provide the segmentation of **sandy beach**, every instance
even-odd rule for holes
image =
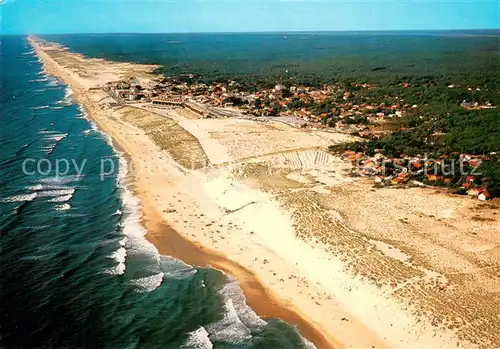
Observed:
[[[259,316],[280,318],[297,326],[303,336],[320,348],[500,348],[500,206],[497,202],[484,203],[464,197],[456,197],[428,188],[394,189],[389,188],[375,189],[370,181],[348,176],[349,164],[325,151],[329,145],[348,141],[350,136],[318,130],[299,129],[273,122],[257,122],[241,119],[202,119],[186,117],[183,110],[156,110],[140,104],[120,106],[101,88],[105,83],[131,76],[150,78],[155,66],[90,59],[34,38],[29,38],[48,73],[61,79],[73,90],[74,96],[102,131],[111,136],[116,147],[125,153],[128,161],[127,184],[140,199],[148,238],[161,252],[193,265],[215,267],[236,278],[242,286],[248,304]]]

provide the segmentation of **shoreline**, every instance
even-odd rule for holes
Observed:
[[[152,202],[138,189],[140,180],[128,171],[124,179],[124,185],[133,195],[139,199],[142,212],[141,224],[146,230],[145,238],[157,248],[160,254],[169,255],[191,265],[204,268],[208,267],[219,270],[236,278],[245,296],[247,305],[260,317],[267,318],[277,318],[297,327],[301,336],[311,342],[319,349],[339,349],[345,347],[342,343],[298,312],[290,303],[284,304],[282,300],[268,289],[264,285],[253,273],[239,264],[225,257],[221,254],[193,241],[190,241],[168,225],[158,213]],[[102,120],[95,117],[96,111],[86,102],[83,93],[85,89],[80,86],[67,75],[62,67],[38,47],[30,36],[29,41],[44,67],[46,74],[54,76],[60,79],[72,90],[74,99],[85,111],[91,121],[95,122],[98,130],[110,138],[114,149],[121,151],[127,165],[133,162],[133,157],[126,145],[118,139]]]

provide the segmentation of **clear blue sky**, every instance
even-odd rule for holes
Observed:
[[[129,32],[205,32],[306,31],[359,30],[413,30],[452,29],[487,29],[500,27],[500,6],[497,0],[478,1],[474,0],[437,1],[397,0],[380,1],[368,0],[363,1],[349,0],[304,0],[298,1],[260,0],[75,0],[1,0],[1,22],[2,32],[6,34],[17,34]]]

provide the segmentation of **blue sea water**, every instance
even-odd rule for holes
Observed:
[[[160,255],[154,246],[144,239],[145,232],[140,223],[140,212],[138,202],[123,185],[123,161],[108,139],[85,117],[85,112],[71,100],[71,91],[61,82],[45,74],[42,65],[24,37],[1,37],[0,105],[0,348],[291,348],[305,348],[310,346],[293,327],[277,319],[261,319],[246,305],[238,283],[216,270],[191,267],[171,257]],[[101,179],[100,168],[103,159],[118,170]],[[60,165],[58,176],[55,166]]]

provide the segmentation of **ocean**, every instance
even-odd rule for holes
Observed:
[[[139,202],[124,185],[125,161],[106,135],[102,134],[86,116],[84,110],[72,100],[71,90],[60,81],[45,74],[41,63],[23,36],[1,37],[0,105],[0,347],[5,348],[301,348],[313,347],[293,327],[278,319],[259,318],[246,304],[238,282],[216,270],[191,266],[169,256],[160,255],[155,247],[144,238]],[[100,169],[103,163],[118,168],[102,178]]]

